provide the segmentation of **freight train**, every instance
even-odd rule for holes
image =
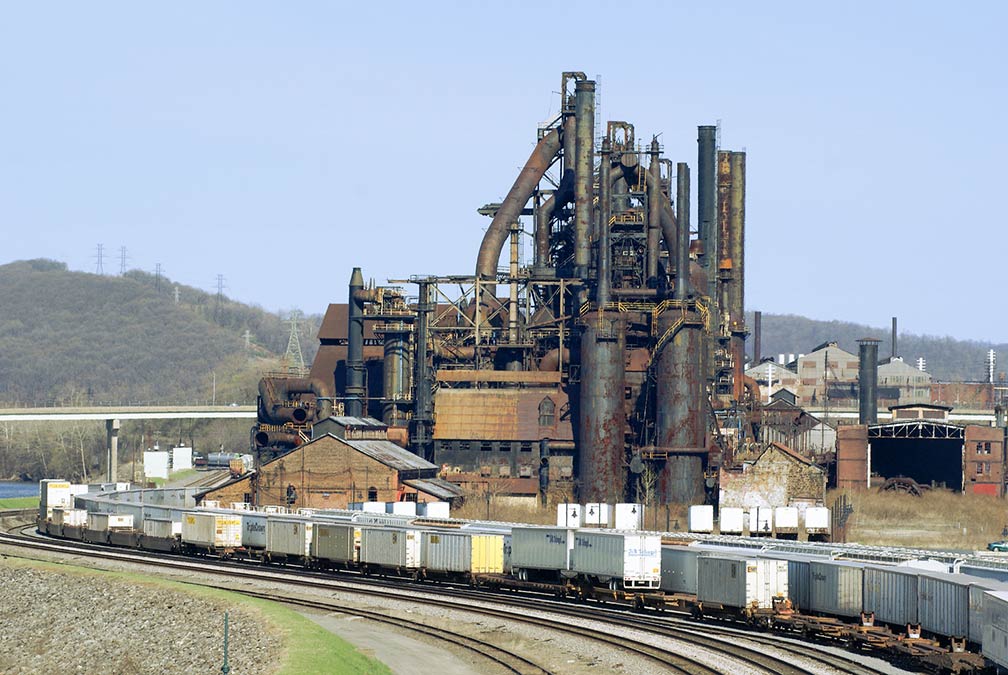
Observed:
[[[679,609],[698,619],[723,619],[844,642],[851,646],[928,659],[954,673],[983,668],[982,653],[990,663],[1008,667],[1004,638],[1008,631],[1008,582],[950,571],[948,563],[906,561],[899,563],[842,559],[844,547],[780,542],[780,550],[763,538],[758,546],[728,537],[696,538],[673,534],[458,520],[337,510],[304,510],[292,513],[283,508],[179,508],[121,501],[115,493],[76,495],[76,508],[53,508],[39,515],[38,530],[48,535],[80,541],[194,555],[214,555],[273,564],[401,578],[415,581],[440,580],[484,588],[524,590],[583,600],[616,601],[654,610]]]

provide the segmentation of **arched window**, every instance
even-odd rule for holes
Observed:
[[[544,427],[552,427],[555,423],[555,404],[551,398],[545,397],[540,403],[538,408],[539,414],[539,426]]]
[[[376,487],[369,487],[367,492],[368,496],[368,502],[374,502],[378,501],[378,491]]]

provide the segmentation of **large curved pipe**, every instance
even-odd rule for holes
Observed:
[[[492,282],[496,277],[497,265],[503,246],[509,235],[511,224],[517,221],[522,210],[545,173],[556,158],[561,146],[561,137],[558,129],[553,129],[539,141],[494,217],[483,238],[477,259],[476,276],[483,280]]]
[[[314,394],[316,401],[315,420],[327,419],[332,413],[332,392],[326,384],[311,378],[276,378],[262,378],[259,383],[259,394],[262,401],[262,412],[267,418],[265,422],[272,424],[282,424],[286,422],[304,423],[308,421],[309,408],[285,406],[293,394]]]
[[[560,348],[554,348],[546,353],[539,361],[538,370],[544,372],[553,372],[558,370],[561,362],[561,352]],[[570,360],[570,354],[569,349],[564,348],[562,352],[563,362],[568,364]]]

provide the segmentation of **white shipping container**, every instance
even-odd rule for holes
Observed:
[[[600,581],[621,581],[624,588],[659,588],[661,580],[661,535],[633,532],[624,532],[608,530],[581,530],[574,533],[574,546],[571,552],[571,570],[578,574],[596,578]]]
[[[87,517],[87,529],[102,532],[114,530],[132,529],[134,521],[132,514],[122,515],[118,514],[96,513],[89,513]]]
[[[1008,668],[1008,591],[987,592],[983,600],[984,611],[982,642],[982,652],[985,657],[1001,668]]]
[[[70,489],[71,500],[78,495],[88,494],[88,484],[71,484]]]
[[[417,516],[417,506],[416,502],[400,501],[398,502],[390,502],[386,504],[386,513],[398,515],[413,516]]]
[[[242,539],[242,521],[241,514],[219,513],[196,511],[188,511],[183,513],[181,534],[183,542],[200,548],[232,549],[240,546]]]
[[[774,601],[788,596],[788,563],[782,560],[760,559],[706,553],[698,557],[697,580],[697,600],[703,603],[734,608],[756,607],[762,609],[773,609]]]
[[[419,568],[421,560],[421,535],[419,530],[395,528],[378,528],[362,527],[361,534],[360,563],[388,568],[397,568],[414,569]]]
[[[874,612],[876,622],[893,624],[900,626],[907,624],[917,624],[919,616],[918,609],[919,596],[918,587],[918,579],[919,571],[912,568],[894,567],[864,566],[863,607],[865,612]]]
[[[176,530],[174,521],[169,520],[148,518],[143,521],[143,532],[146,537],[153,537],[167,539],[174,538]],[[181,524],[179,522],[179,529]]]
[[[599,503],[589,503],[584,505],[583,516],[583,524],[587,526],[610,527],[611,523],[612,510],[609,504]]]
[[[785,506],[787,507],[775,507],[773,514],[776,532],[789,534],[798,532],[799,522],[798,507]]]
[[[310,551],[311,557],[318,560],[323,560],[340,565],[352,564],[358,561],[358,551],[361,544],[361,530],[352,524],[319,522],[315,522],[312,532],[312,543]]]
[[[619,503],[615,505],[615,516],[614,529],[619,530],[637,530],[641,529],[643,521],[643,505],[635,503]]]
[[[699,533],[713,533],[713,519],[714,513],[712,505],[690,505],[688,512],[688,527],[690,532]]]
[[[52,522],[55,524],[76,527],[82,527],[86,525],[88,512],[84,509],[60,508],[54,508],[52,512]]]
[[[581,526],[582,520],[581,504],[568,504],[562,503],[557,505],[557,526],[562,527],[577,528]]]
[[[156,478],[167,479],[169,476],[169,453],[166,451],[145,451],[143,454],[143,465],[146,478]]]
[[[55,479],[45,479],[40,482],[40,490],[39,513],[40,519],[44,520],[52,517],[52,509],[57,508],[70,508],[73,506],[70,489],[71,485],[68,481]]]
[[[736,507],[722,507],[720,510],[719,533],[724,534],[743,534],[743,509]]]
[[[220,504],[219,500],[204,500],[201,504],[202,507],[208,509],[216,509],[220,508]]]
[[[126,491],[130,490],[131,484],[128,482],[115,482],[115,491],[119,492]]]
[[[822,534],[828,534],[831,528],[830,523],[830,512],[828,508],[824,507],[810,507],[805,510],[805,529],[807,533]]]
[[[313,524],[310,520],[290,518],[270,518],[267,530],[267,554],[273,556],[289,556],[302,557],[310,555]]]
[[[450,504],[447,502],[420,502],[417,507],[418,511],[418,515],[432,519],[450,519]]]
[[[365,512],[372,513],[386,513],[386,502],[363,502],[361,505],[361,510]]]
[[[567,571],[570,565],[570,552],[574,544],[574,529],[559,527],[517,527],[512,527],[511,544],[511,565],[513,569],[524,570],[546,570]]]
[[[172,449],[172,471],[178,471],[192,469],[193,465],[192,458],[192,448],[179,446]]]

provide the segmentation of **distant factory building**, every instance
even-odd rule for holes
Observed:
[[[835,428],[797,406],[792,401],[776,398],[771,403],[764,406],[761,411],[758,441],[767,444],[779,443],[808,458],[817,459],[834,451],[836,437]],[[785,389],[778,392],[775,397],[789,391]]]
[[[771,360],[766,360],[759,364],[751,367],[745,371],[745,375],[758,383],[765,402],[769,401],[780,389],[788,389],[793,395],[797,395],[798,376],[791,370]]]
[[[722,470],[720,476],[720,506],[748,508],[756,506],[783,506],[803,504],[821,504],[825,496],[826,476],[825,470],[803,455],[779,443],[773,443],[753,460],[742,462],[740,470]]]
[[[1005,430],[1000,427],[954,424],[947,420],[952,407],[930,404],[911,404],[902,406],[891,406],[892,422],[882,424],[841,426],[838,431],[837,448],[837,482],[840,489],[864,489],[885,487],[895,489],[917,489],[909,481],[919,486],[945,488],[955,491],[996,496],[1004,496]]]
[[[197,496],[198,501],[215,500],[225,503],[244,502],[268,505],[285,504],[293,508],[346,508],[351,502],[372,501],[453,501],[463,494],[458,487],[438,477],[440,468],[387,440],[387,427],[374,418],[332,417],[315,425],[313,439],[260,467],[258,471]]]

